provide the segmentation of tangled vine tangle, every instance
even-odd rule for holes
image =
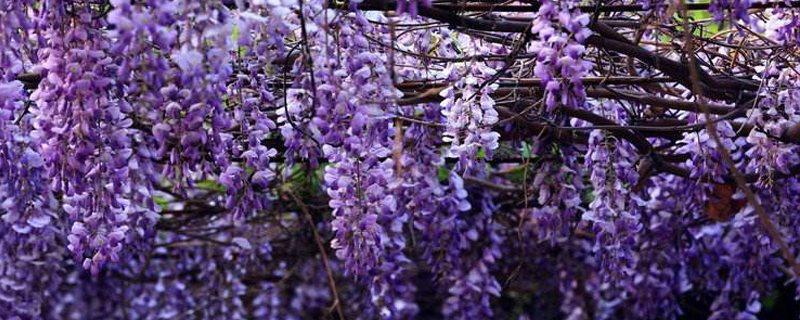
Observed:
[[[797,288],[800,231],[800,5],[799,1],[569,0],[203,0],[0,0],[0,319],[678,319],[700,304],[708,319],[756,319],[767,296],[786,283]]]

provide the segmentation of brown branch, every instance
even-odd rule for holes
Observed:
[[[442,10],[468,12],[537,12],[542,4],[538,2],[534,2],[525,5],[485,4],[487,3],[461,3],[457,4],[445,3],[435,3],[434,7]],[[591,12],[596,11],[601,13],[618,12],[633,12],[650,10],[653,8],[647,9],[640,5],[604,5],[597,7],[593,4],[587,5],[577,6],[582,12]],[[364,1],[358,5],[358,9],[363,10],[368,10],[387,11],[396,9],[396,1]],[[800,7],[800,1],[785,2],[783,1],[774,1],[770,2],[758,2],[750,4],[750,9],[783,8],[796,8]],[[687,5],[687,9],[691,11],[708,10],[710,5],[709,3],[692,3]]]
[[[601,35],[595,34],[588,37],[587,44],[603,49],[631,56],[663,72],[688,88],[692,88],[688,67],[684,64],[664,57],[637,46],[619,36],[614,35],[613,29],[602,23],[598,22],[592,24],[592,28]],[[423,7],[419,10],[420,15],[449,24],[455,27],[460,27],[477,30],[516,33],[527,32],[531,22],[515,21],[501,19],[493,20],[481,18],[473,18],[457,14],[456,11],[449,11],[435,7]],[[730,101],[737,101],[741,98],[748,99],[754,96],[752,92],[744,92],[758,90],[758,85],[752,82],[738,79],[716,78],[712,77],[703,71],[699,70],[700,77],[702,81],[701,88],[706,95],[712,99]],[[380,8],[395,8],[385,2],[380,2]]]
[[[675,80],[669,77],[650,77],[628,76],[611,76],[607,77],[595,76],[586,76],[579,79],[585,85],[597,85],[601,84],[612,85],[634,85],[650,83],[675,82]],[[496,83],[501,87],[517,87],[540,86],[545,82],[539,77],[526,78],[514,78],[500,77]],[[436,81],[409,81],[397,84],[397,88],[401,90],[413,90],[425,88],[444,86],[450,82],[438,80]],[[563,78],[557,78],[554,80],[566,80]]]
[[[555,139],[558,141],[569,144],[577,143],[578,144],[587,144],[588,139],[585,135],[581,135],[569,130],[560,130],[547,124],[534,121],[532,121],[524,117],[519,117],[518,114],[507,107],[497,106],[496,109],[500,115],[504,117],[504,119],[512,119],[512,121],[528,128],[535,132],[540,133],[544,136]]]
[[[782,138],[783,138],[790,142],[800,144],[800,122],[798,122],[793,125],[793,126],[786,130],[782,136]]]
[[[490,181],[474,177],[468,176],[464,176],[463,178],[465,182],[477,185],[485,188],[491,190],[504,193],[517,193],[523,190],[517,187],[498,184]]]
[[[664,57],[642,48],[629,43],[600,36],[595,34],[590,36],[587,40],[587,44],[607,50],[612,51],[631,56],[661,71],[683,85],[688,88],[693,88],[690,78],[689,68],[684,64]],[[747,84],[737,81],[726,81],[723,83],[717,79],[713,78],[703,71],[698,71],[701,82],[698,85],[708,97],[716,100],[735,101],[739,99],[739,94],[745,90],[754,91],[758,89],[758,84]],[[745,96],[745,98],[751,98],[752,92]]]
[[[625,100],[644,104],[652,106],[687,111],[696,112],[700,111],[698,103],[692,101],[666,98],[664,98],[642,92],[627,90],[612,90],[600,88],[593,88],[591,87],[587,89],[587,96],[595,98],[604,98]],[[708,104],[707,106],[712,114],[726,114],[732,111],[733,108],[720,104]]]

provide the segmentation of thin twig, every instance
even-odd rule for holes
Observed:
[[[334,297],[334,302],[333,307],[336,309],[340,319],[345,320],[344,314],[341,305],[341,301],[336,283],[334,279],[332,270],[329,263],[326,251],[309,210],[305,203],[291,190],[287,190],[287,192],[293,199],[303,213],[312,231],[313,236],[319,251],[322,257],[322,259],[327,276],[330,288]]]

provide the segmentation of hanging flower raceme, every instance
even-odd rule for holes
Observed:
[[[130,106],[118,100],[111,92],[114,81],[113,70],[109,67],[113,60],[108,54],[111,44],[101,29],[105,27],[104,21],[92,19],[92,12],[85,8],[74,20],[56,16],[42,34],[46,42],[40,53],[40,63],[34,68],[43,78],[37,90],[30,97],[35,103],[30,112],[35,116],[32,135],[41,148],[41,155],[53,180],[51,187],[64,195],[64,209],[73,223],[69,247],[78,258],[83,258],[84,267],[96,273],[107,260],[117,261],[128,231],[141,218],[152,218],[153,201],[144,197],[136,197],[137,193],[149,194],[148,185],[138,185],[139,181],[148,180],[137,169],[138,163],[135,156]],[[54,4],[53,12],[63,9]]]
[[[457,218],[445,238],[450,238],[443,243],[448,249],[446,261],[453,264],[450,269],[443,273],[443,278],[450,286],[448,290],[449,296],[444,303],[442,312],[449,319],[462,319],[491,318],[494,314],[490,301],[494,297],[499,297],[501,293],[501,285],[491,273],[494,264],[502,257],[500,247],[504,240],[499,231],[500,226],[492,221],[492,216],[497,208],[490,194],[484,193],[477,200],[480,206],[462,218]],[[464,182],[457,175],[451,174],[451,186],[457,191],[464,187],[458,185]]]
[[[800,27],[800,14],[798,14],[796,10],[778,9],[774,9],[770,15],[765,28],[766,30],[766,36],[786,46],[793,46],[800,42]]]
[[[62,256],[58,253],[64,250],[62,230],[67,227],[65,221],[59,217],[59,203],[50,185],[51,180],[35,139],[31,135],[31,121],[34,117],[28,112],[31,105],[25,83],[13,80],[29,67],[30,51],[25,47],[37,35],[34,26],[35,20],[28,16],[31,1],[0,1],[0,87],[0,315],[35,319],[41,316],[41,311],[47,307],[49,298],[57,291],[62,283]]]
[[[32,139],[25,133],[28,128],[21,127],[16,123],[24,116],[23,87],[22,82],[0,83],[0,201],[0,212],[6,212],[1,217],[3,223],[7,224],[19,234],[26,234],[49,226],[52,219],[57,218],[56,211],[56,200],[48,185],[49,181],[44,162],[41,156],[31,145]]]
[[[775,88],[763,89],[759,96],[758,106],[748,109],[748,122],[754,125],[745,140],[746,144],[743,156],[744,172],[759,176],[758,183],[761,187],[771,188],[775,183],[776,174],[788,174],[791,167],[799,163],[798,148],[796,144],[784,141],[777,141],[769,137],[789,137],[794,135],[800,121],[800,88],[797,81],[790,70],[778,71],[773,64],[765,67],[762,73],[766,86]]]
[[[708,10],[713,14],[716,21],[721,21],[727,18],[732,21],[741,20],[746,23],[751,23],[751,18],[748,10],[752,4],[750,0],[717,0],[715,1],[711,1]]]
[[[397,14],[408,13],[411,18],[418,16],[420,6],[425,7],[430,7],[432,4],[432,0],[397,0],[397,6],[396,10]]]
[[[326,27],[326,21],[305,21],[315,29],[307,35],[309,42],[303,56],[295,61],[293,73],[300,75],[294,85],[302,87],[288,90],[286,104],[280,112],[281,133],[286,139],[288,157],[304,151],[309,159],[322,147],[325,156],[332,165],[325,168],[326,191],[331,198],[330,205],[334,212],[333,230],[336,235],[332,245],[336,249],[338,257],[345,260],[345,272],[362,278],[374,275],[382,261],[385,232],[379,221],[383,215],[392,213],[397,209],[393,197],[383,197],[383,193],[391,193],[394,186],[393,161],[389,158],[388,139],[391,134],[388,120],[377,118],[384,113],[381,107],[369,102],[389,99],[383,85],[391,82],[380,58],[370,51],[363,33],[370,30],[362,30],[369,24],[357,22],[365,18],[355,13],[350,13],[346,18],[357,23],[341,25],[346,28],[338,41],[347,46],[345,64],[341,64],[315,43],[335,45],[321,30]],[[303,8],[309,16],[321,8],[312,4]],[[309,69],[312,62],[317,68]]]
[[[171,52],[171,60],[177,67],[172,75],[175,86],[167,95],[164,117],[159,120],[164,124],[169,125],[178,143],[170,149],[169,157],[172,169],[164,173],[190,183],[189,179],[201,172],[218,168],[223,172],[231,165],[230,152],[233,136],[228,132],[233,126],[231,114],[226,108],[225,96],[227,91],[226,82],[232,73],[230,52],[233,46],[230,36],[233,29],[233,20],[229,15],[228,9],[221,4],[212,2],[203,4],[195,2],[182,3],[182,9],[178,14],[179,20],[183,22],[182,31],[177,40],[176,48]],[[225,203],[231,204],[234,195],[229,193]],[[214,14],[199,15],[200,12],[210,12]],[[205,126],[206,121],[210,122],[210,126]]]
[[[583,210],[580,206],[582,201],[581,194],[585,187],[582,177],[582,169],[576,161],[572,161],[570,155],[582,152],[574,148],[565,148],[560,159],[564,159],[562,163],[546,160],[541,165],[537,165],[535,172],[531,174],[531,181],[527,197],[529,209],[523,210],[526,225],[530,226],[535,237],[540,241],[548,241],[554,245],[566,241],[570,234],[570,226],[572,222],[580,219]],[[553,156],[557,151],[544,148],[548,146],[540,146],[541,141],[537,138],[531,148],[533,152],[543,157]],[[546,149],[540,151],[536,149]]]
[[[398,204],[394,195],[398,186],[391,146],[395,128],[390,113],[398,95],[385,61],[368,42],[367,37],[378,33],[361,13],[349,13],[337,21],[328,21],[319,13],[322,7],[317,1],[303,6],[306,27],[305,42],[300,44],[300,57],[294,61],[292,72],[296,77],[291,89],[286,90],[286,101],[278,110],[278,122],[287,147],[286,157],[304,158],[315,167],[321,150],[329,164],[325,169],[325,188],[329,197],[334,219],[331,224],[335,237],[331,244],[336,251],[336,256],[344,262],[344,272],[369,285],[372,305],[383,318],[390,319],[407,318],[416,313],[413,301],[409,296],[415,289],[405,281],[404,264],[408,261],[403,251],[406,245],[403,230],[408,217],[397,211]],[[341,36],[331,37],[323,31],[337,28]],[[343,49],[335,52],[329,49],[336,46]]]
[[[330,204],[334,211],[333,230],[337,235],[332,244],[337,253],[337,257],[344,259],[348,271],[357,276],[368,275],[371,270],[377,267],[381,260],[383,229],[377,222],[380,214],[396,210],[396,204],[392,196],[384,197],[381,192],[385,192],[391,181],[392,175],[393,162],[389,159],[378,163],[378,158],[372,157],[363,161],[352,159],[340,159],[337,165],[326,168],[325,181],[329,185],[328,194],[331,198]],[[383,156],[389,155],[385,152]]]
[[[697,197],[699,203],[703,203],[715,198],[715,194],[719,193],[719,189],[730,183],[723,178],[729,174],[729,170],[716,143],[706,130],[702,130],[696,133],[686,134],[681,141],[683,145],[676,151],[692,155],[685,163],[687,168],[691,168],[690,177],[695,183],[693,187],[688,189],[694,192],[693,196]],[[739,147],[744,145],[743,136],[739,138],[729,122],[721,121],[716,123],[715,127],[724,147],[730,152],[733,159],[741,159],[743,148]],[[705,123],[705,116],[692,114],[687,117],[690,123]],[[731,193],[734,199],[743,199],[744,195],[735,191]],[[730,212],[725,215],[729,215],[736,212]]]
[[[15,81],[8,83],[0,83],[0,314],[16,314],[32,317],[37,317],[46,296],[54,291],[61,282],[60,276],[54,270],[60,261],[59,256],[47,252],[58,252],[63,249],[63,245],[57,242],[57,230],[64,227],[58,216],[58,203],[49,185],[49,178],[44,161],[31,142],[27,119],[31,115],[24,115],[25,97],[22,83]]]
[[[537,77],[541,78],[546,97],[545,103],[548,111],[552,111],[559,103],[569,107],[582,107],[586,94],[580,78],[585,76],[591,68],[592,64],[583,59],[586,50],[584,43],[591,33],[588,27],[590,18],[588,14],[582,14],[577,7],[578,2],[572,1],[564,1],[558,2],[547,0],[542,2],[530,32],[538,36],[537,40],[531,42],[528,48],[528,52],[537,54],[536,64],[534,68],[534,73]]]
[[[623,268],[633,263],[636,258],[635,237],[641,230],[640,213],[635,200],[637,196],[628,189],[636,184],[638,175],[634,167],[637,155],[633,146],[627,141],[621,140],[604,130],[591,130],[585,163],[593,188],[593,199],[589,205],[589,209],[584,213],[583,218],[593,223],[596,234],[595,250],[601,252],[601,269],[614,277]],[[622,106],[615,102],[601,102],[594,108],[597,113],[619,122],[626,120],[626,113]]]
[[[446,119],[447,129],[444,134],[444,141],[451,144],[448,155],[458,159],[460,171],[480,168],[478,156],[479,151],[483,151],[486,158],[491,158],[493,150],[499,147],[499,133],[492,130],[491,126],[499,121],[499,113],[494,109],[495,102],[491,95],[497,88],[497,84],[484,85],[497,71],[482,63],[466,64],[455,63],[443,72],[447,79],[453,81],[452,85],[441,92],[444,99],[441,103],[442,112]]]

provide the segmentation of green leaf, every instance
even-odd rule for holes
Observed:
[[[526,159],[527,158],[534,159],[538,158],[536,154],[532,154],[531,146],[527,142],[523,142],[522,145],[522,158]]]
[[[780,296],[780,291],[776,290],[769,295],[765,297],[764,298],[761,303],[762,305],[762,310],[771,310],[774,308],[778,301]]]
[[[451,169],[446,166],[442,166],[437,169],[437,175],[439,180],[442,181],[447,181],[449,178],[450,173]]]
[[[476,156],[477,158],[481,159],[485,159],[485,152],[483,148],[481,147],[478,152]]]
[[[234,25],[233,27],[232,36],[232,41],[237,44],[240,37],[240,29],[238,25]]]
[[[596,197],[593,191],[594,190],[590,190],[586,195],[586,201],[587,203],[591,203]]]
[[[519,183],[521,184],[522,182],[527,180],[529,182],[532,178],[531,174],[533,171],[529,169],[527,173],[523,168],[520,169],[516,169],[513,171],[507,174],[506,177],[510,180],[515,183]]]
[[[163,209],[167,209],[168,202],[166,198],[164,197],[158,196],[154,196],[153,201]]]
[[[196,186],[201,189],[217,191],[222,192],[226,191],[226,188],[215,181],[206,179],[208,180],[203,180],[197,183]]]

